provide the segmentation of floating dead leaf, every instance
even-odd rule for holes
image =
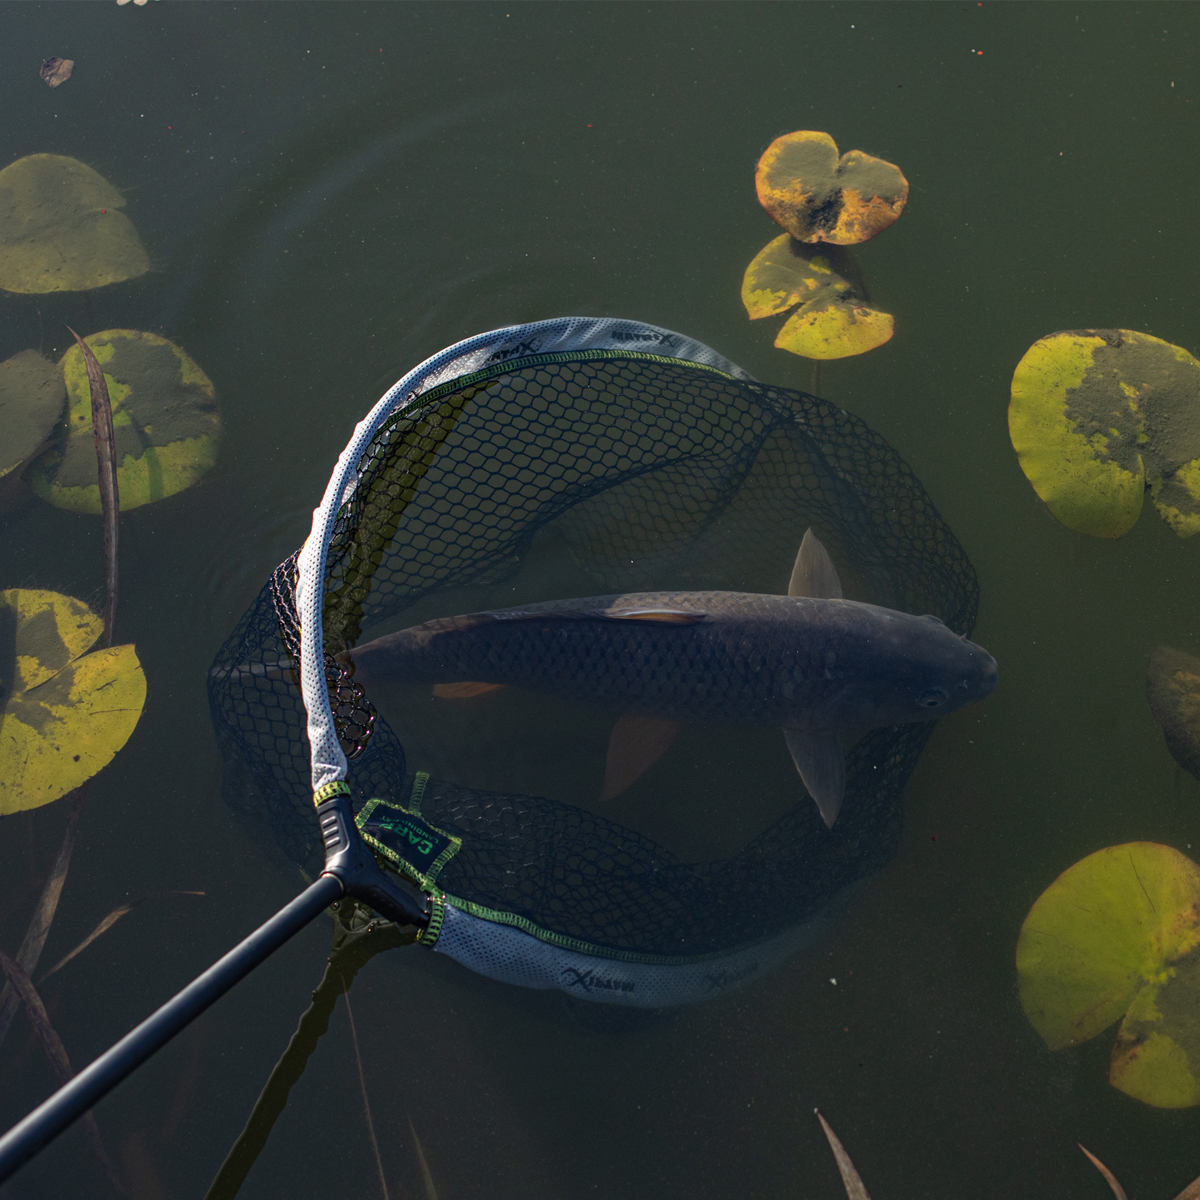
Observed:
[[[894,328],[893,316],[868,306],[863,278],[850,252],[838,246],[810,247],[785,234],[768,243],[747,267],[743,281],[742,300],[752,321],[784,312],[795,304],[801,305],[776,336],[775,346],[812,359],[835,359],[863,353],[891,339]]]
[[[1147,668],[1147,695],[1152,714],[1162,730],[1168,748],[1176,763],[1200,780],[1200,659],[1169,646],[1160,646],[1151,655]]]
[[[145,702],[146,682],[133,645],[126,645],[84,653],[102,634],[103,623],[81,601],[53,592],[14,588],[0,593],[0,807],[2,815],[40,806],[62,797],[106,765],[133,733]]]
[[[60,368],[30,348],[0,363],[0,478],[18,470],[45,447],[64,411],[65,389]]]
[[[112,406],[120,506],[123,511],[175,494],[193,485],[216,461],[220,424],[215,388],[205,374],[183,349],[157,334],[115,328],[84,338],[101,366]],[[78,346],[71,347],[61,361],[68,397],[66,438],[33,464],[26,476],[36,493],[57,506],[79,512],[101,513],[101,507],[92,419],[91,390],[86,363]]]
[[[158,901],[175,896],[190,896],[205,897],[204,891],[186,890],[167,890],[169,891],[152,892],[119,906],[102,919],[94,929],[75,947],[45,972],[40,978],[39,983],[57,972],[116,924],[121,918],[147,902]]]
[[[1079,1148],[1100,1172],[1108,1183],[1117,1200],[1127,1200],[1126,1194],[1118,1181],[1103,1163],[1080,1143]]]
[[[27,1015],[61,1085],[68,1083],[73,1074],[65,1047],[50,1021],[43,1003],[26,971],[4,951],[0,949],[0,969],[23,1004]],[[104,1148],[94,1116],[90,1110],[83,1114],[82,1119],[95,1153],[118,1194],[124,1196],[126,1193]]]
[[[20,293],[40,293],[87,290],[138,277],[149,269],[149,258],[131,222],[120,210],[126,202],[118,190],[93,169],[75,159],[54,154],[36,154],[19,159],[0,171],[0,289]]]
[[[758,199],[773,220],[799,241],[850,245],[866,241],[894,223],[904,209],[908,195],[908,182],[896,165],[854,150],[839,157],[836,144],[828,132],[798,131],[776,138],[762,155],[755,170]]]
[[[1055,517],[1069,528],[1098,537],[1119,538],[1138,520],[1147,487],[1161,516],[1181,538],[1200,532],[1200,362],[1184,349],[1145,334],[1124,330],[1078,330],[1055,333],[1039,340],[1025,353],[1013,376],[1009,414],[1010,438],[1026,477]]]
[[[40,76],[49,86],[53,88],[58,86],[70,78],[75,64],[73,60],[56,57],[50,57],[43,62],[39,71]]]
[[[870,1200],[862,1180],[834,1132],[819,1110],[814,1110],[830,1145],[849,1200]]]

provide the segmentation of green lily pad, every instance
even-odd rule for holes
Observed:
[[[1051,1050],[1084,1042],[1125,1017],[1112,1058],[1111,1083],[1133,1096],[1164,1108],[1200,1103],[1200,1088],[1188,1063],[1200,1070],[1200,867],[1178,851],[1156,843],[1134,842],[1100,850],[1070,867],[1037,899],[1022,927],[1016,955],[1020,1001],[1029,1020]]]
[[[44,448],[63,411],[65,393],[61,370],[35,350],[25,350],[0,364],[0,478],[17,469]]]
[[[120,507],[124,511],[177,493],[193,485],[215,463],[221,425],[213,383],[180,347],[154,333],[115,329],[92,335],[85,339],[103,369],[112,405]],[[26,475],[36,493],[57,506],[79,512],[101,512],[92,424],[90,393],[83,354],[74,344],[60,360],[68,395],[66,438],[33,464]]]
[[[1169,751],[1178,764],[1200,780],[1200,659],[1169,646],[1160,646],[1151,655],[1147,668],[1147,696],[1153,717],[1162,729]]]
[[[859,151],[851,151],[839,157],[835,141],[827,132],[797,131],[775,139],[760,158],[756,170],[756,187],[759,201],[774,221],[799,241],[851,245],[870,239],[894,223],[906,205],[909,183],[897,166]]]
[[[1147,487],[1159,513],[1180,537],[1200,532],[1200,362],[1184,349],[1145,334],[1123,330],[1080,330],[1055,333],[1036,342],[1019,362],[1012,381],[1009,415],[1010,437],[1024,474],[1055,517],[1070,528],[1097,537],[1119,538],[1138,520]]]
[[[0,816],[38,807],[62,797],[104,767],[125,744],[139,720],[146,696],[145,678],[132,644],[84,653],[101,635],[104,623],[79,600],[49,591],[14,589],[0,592],[0,798]]]
[[[87,290],[141,276],[149,269],[149,258],[130,220],[120,210],[126,203],[118,190],[94,170],[73,158],[50,154],[36,154],[19,159],[0,171],[0,288],[21,294]]]
[[[786,233],[766,245],[748,266],[743,278],[742,300],[752,321],[781,313],[797,304],[801,305],[780,330],[774,345],[799,355],[815,359],[835,359],[863,353],[891,339],[895,325],[891,315],[867,306],[864,281],[849,251],[837,246],[814,247],[800,243]]]

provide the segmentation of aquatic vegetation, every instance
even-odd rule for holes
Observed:
[[[157,334],[114,328],[84,339],[101,365],[112,405],[120,502],[123,512],[179,492],[195,484],[215,463],[221,426],[214,387],[202,370],[180,347]],[[77,512],[100,513],[101,505],[92,427],[91,395],[85,359],[78,345],[69,349],[60,361],[68,396],[66,437],[32,465],[27,476],[35,492],[51,503]]]
[[[845,1150],[833,1130],[819,1110],[814,1110],[832,1151],[849,1200],[870,1200],[862,1180]]]
[[[1026,477],[1055,517],[1069,528],[1096,537],[1119,538],[1137,522],[1147,488],[1160,515],[1181,538],[1200,532],[1200,362],[1185,350],[1149,335],[1125,330],[1078,330],[1056,333],[1040,339],[1024,354],[1013,375],[1009,413],[1010,438]]]
[[[0,592],[0,629],[9,645],[0,661],[13,675],[0,681],[5,706],[0,711],[0,816],[37,807],[61,798],[103,768],[123,746],[138,723],[146,695],[146,682],[133,644],[87,651],[103,633],[103,621],[79,600],[49,591],[14,589]]]
[[[818,248],[806,246],[786,233],[767,244],[747,267],[742,284],[742,299],[751,321],[780,314],[797,304],[801,305],[783,326],[775,340],[776,347],[813,359],[835,359],[863,353],[891,339],[895,320],[886,313],[868,306],[862,276],[848,251],[836,246]]]
[[[1016,954],[1020,1001],[1028,1018],[1051,1051],[1087,1041],[1123,1017],[1111,1058],[1110,1083],[1131,1096],[1156,1107],[1181,1108],[1200,1103],[1200,1024],[1200,867],[1178,851],[1157,843],[1135,842],[1102,849],[1070,867],[1037,899],[1022,927]]]
[[[835,141],[827,132],[797,131],[777,137],[758,160],[755,179],[759,201],[774,221],[799,241],[853,245],[870,239],[894,223],[903,211],[908,197],[908,182],[897,166],[859,151],[850,151],[839,157]]]
[[[60,369],[33,349],[22,352],[0,363],[0,478],[12,475],[15,479],[27,463],[45,448],[63,412],[65,391]]]
[[[798,130],[775,139],[761,157],[756,169],[756,189],[761,206],[787,233],[767,244],[745,269],[741,297],[752,321],[781,313],[800,305],[776,336],[775,346],[818,361],[858,355],[881,345],[893,337],[894,317],[870,306],[861,273],[846,247],[867,240],[888,227],[899,217],[907,201],[908,184],[898,167],[855,150],[838,157],[837,145],[828,133]],[[826,243],[819,250],[811,243]]]
[[[1078,1147],[1103,1176],[1117,1200],[1128,1200],[1125,1191],[1113,1173],[1094,1155],[1080,1143]],[[1180,1193],[1174,1200],[1200,1200],[1200,1178],[1197,1178]]]
[[[1168,749],[1177,763],[1195,777],[1200,780],[1200,659],[1169,646],[1160,646],[1152,654],[1147,666],[1147,695],[1152,714],[1162,729]]]
[[[118,190],[93,169],[73,158],[50,154],[36,154],[21,158],[0,171],[0,289],[20,293],[41,293],[88,290],[138,277],[149,269],[149,258],[130,220],[121,210],[126,203]]]

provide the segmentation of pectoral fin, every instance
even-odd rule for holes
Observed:
[[[788,596],[830,599],[841,599],[843,595],[841,582],[835,567],[823,545],[809,528],[803,537],[794,565],[788,589]]]
[[[625,620],[686,624],[708,621],[708,613],[701,611],[674,609],[653,609],[611,608],[597,613],[597,615],[610,620]]]
[[[607,801],[620,794],[630,786],[664,754],[682,727],[682,723],[650,716],[627,714],[619,718],[611,733],[607,755],[605,777],[600,800]]]
[[[467,699],[503,688],[504,684],[477,682],[457,682],[433,685],[432,694],[435,698],[451,699]]]
[[[840,737],[835,733],[812,734],[791,729],[784,729],[783,733],[795,765],[806,788],[814,800],[827,827],[833,827],[843,799],[845,784],[845,763]]]

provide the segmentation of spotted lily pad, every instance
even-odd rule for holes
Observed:
[[[1125,1092],[1158,1107],[1179,1107],[1200,1103],[1200,1089],[1189,1063],[1200,1073],[1200,867],[1176,850],[1156,843],[1136,842],[1099,850],[1068,869],[1038,898],[1022,926],[1016,957],[1020,1000],[1028,1018],[1051,1050],[1087,1041],[1124,1016],[1112,1060],[1110,1082]]]
[[[120,210],[126,203],[118,190],[94,170],[75,159],[54,154],[36,154],[19,159],[0,171],[0,289],[21,293],[42,293],[91,289],[141,276],[149,269],[149,258],[131,222]]]
[[[124,645],[85,653],[102,633],[103,621],[78,600],[49,591],[14,589],[0,592],[0,774],[0,816],[37,807],[62,797],[104,767],[124,745],[138,722],[145,700],[146,682],[133,645]]]
[[[120,506],[123,511],[178,493],[194,484],[215,463],[220,429],[215,390],[207,376],[180,347],[153,333],[116,329],[95,334],[85,339],[103,369],[112,406]],[[66,437],[32,465],[27,476],[36,493],[59,507],[93,514],[101,511],[92,425],[90,392],[84,359],[78,346],[72,346],[60,360],[68,395]]]
[[[865,285],[850,252],[838,246],[815,247],[802,244],[786,233],[767,244],[747,267],[742,286],[742,300],[752,321],[781,313],[797,304],[801,305],[783,326],[775,341],[775,346],[812,359],[836,359],[866,352],[890,339],[895,325],[891,315],[867,306]]]
[[[908,182],[897,166],[859,151],[850,151],[839,158],[836,144],[830,134],[814,131],[798,131],[776,138],[762,155],[755,170],[758,199],[773,220],[799,241],[851,245],[870,239],[894,223],[904,209],[908,195]]]
[[[25,350],[0,364],[0,478],[14,471],[44,448],[63,411],[65,394],[61,371],[35,350]]]
[[[1151,655],[1147,668],[1147,695],[1152,714],[1163,731],[1168,749],[1178,764],[1200,780],[1200,659],[1169,646],[1160,646]]]
[[[1181,538],[1200,532],[1200,362],[1187,351],[1149,335],[1123,330],[1077,330],[1053,334],[1036,342],[1020,361],[1013,376],[1009,414],[1010,437],[1024,474],[1055,517],[1071,529],[1098,537],[1119,538],[1137,522],[1147,487],[1160,514]]]

